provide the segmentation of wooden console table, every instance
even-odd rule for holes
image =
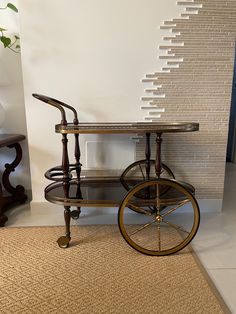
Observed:
[[[22,150],[19,142],[25,139],[25,135],[13,134],[0,134],[0,148],[6,147],[10,148],[14,148],[16,152],[16,156],[12,163],[5,164],[5,168],[2,175],[2,184],[0,181],[0,227],[4,226],[4,225],[8,219],[4,213],[9,207],[13,203],[19,202],[24,203],[27,198],[24,187],[20,185],[18,185],[15,187],[12,186],[9,179],[10,174],[15,171],[15,167],[16,168],[20,162],[22,158]],[[4,189],[3,192],[2,185]]]

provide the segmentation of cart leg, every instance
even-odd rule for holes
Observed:
[[[81,211],[81,207],[77,207],[77,210],[72,211],[71,214],[72,214],[71,217],[76,220],[79,219]],[[79,199],[83,199],[81,190],[79,180],[77,184],[76,198]],[[80,171],[81,167],[80,169],[81,166],[79,166],[79,167],[78,173],[79,172],[78,176],[79,174],[78,178],[80,179]]]
[[[70,206],[64,206],[65,210],[64,211],[64,216],[66,228],[66,231],[65,236],[61,236],[57,241],[59,247],[63,248],[67,248],[71,239],[70,234],[71,234],[70,229],[70,223],[71,215]]]
[[[68,206],[64,206],[65,210],[64,211],[64,215],[66,227],[66,237],[70,238],[70,217],[71,219],[70,207]]]
[[[62,154],[62,160],[63,180],[63,186],[65,200],[69,198],[70,183],[69,170],[68,145],[68,143],[67,134],[62,134],[62,145],[63,149]],[[64,206],[64,216],[66,228],[66,235],[61,237],[57,240],[59,247],[63,248],[67,248],[71,239],[70,234],[70,223],[71,215],[70,206]]]
[[[80,176],[81,168],[82,164],[80,162],[81,152],[80,154],[79,138],[79,134],[75,134],[75,148],[74,153],[76,164],[76,172],[78,180],[78,181],[80,180]]]
[[[77,209],[76,210],[72,210],[71,213],[71,218],[75,220],[79,219],[81,211],[81,207],[77,207]],[[78,181],[77,185],[76,198],[79,199],[83,199],[82,196],[82,194],[79,181]]]
[[[151,164],[150,159],[151,155],[150,140],[150,133],[146,133],[146,148],[145,153],[146,161],[145,165],[146,171],[146,179],[149,180],[150,178],[150,172]]]
[[[82,195],[79,182],[80,180],[81,167],[82,165],[80,162],[81,153],[80,152],[79,138],[79,134],[75,134],[75,147],[74,154],[76,162],[76,173],[78,181],[78,184],[76,196],[77,198],[82,199]],[[78,219],[80,215],[81,211],[81,207],[77,207],[77,210],[73,210],[71,213],[71,217],[74,219]]]
[[[157,133],[156,142],[156,161],[155,168],[157,177],[160,178],[161,173],[162,169],[161,156],[161,147],[162,139],[162,135],[161,133]]]

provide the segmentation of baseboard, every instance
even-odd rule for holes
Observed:
[[[31,202],[32,200],[32,190],[31,189],[27,189],[26,188],[25,193],[27,196],[27,202]]]
[[[87,207],[85,208],[81,208],[81,213],[79,221],[79,224],[117,224],[117,216],[118,208],[108,208],[98,207],[100,208],[92,207]],[[45,201],[43,202],[31,202],[30,207],[31,205],[31,210],[32,214],[37,215],[47,215],[50,221],[55,218],[56,221],[58,221],[58,224],[64,224],[64,216],[63,214],[64,210],[63,206],[54,204]],[[221,212],[222,204],[222,199],[199,199],[198,201],[201,213],[217,213]],[[183,212],[188,212],[188,207],[186,206],[183,210]],[[71,208],[72,210],[75,208]]]
[[[199,206],[201,212],[204,213],[220,213],[222,210],[223,199],[197,199]]]
[[[221,199],[197,199],[199,206],[201,212],[221,212],[222,210],[222,206],[223,200]],[[63,206],[50,203],[46,201],[37,202],[31,201],[30,206],[31,204],[31,210],[34,211],[39,209],[41,214],[45,213],[45,214],[49,211],[55,211],[55,212],[63,210]],[[112,214],[113,213],[117,213],[118,208],[112,207],[114,208],[102,207],[87,207],[83,209],[86,211],[97,213],[108,213]]]

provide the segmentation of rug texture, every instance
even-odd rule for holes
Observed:
[[[219,301],[213,292],[198,266],[192,254],[186,248],[177,254],[163,257],[154,257],[142,255],[128,246],[119,233],[117,225],[100,226],[73,226],[70,247],[66,249],[59,248],[56,241],[59,236],[64,235],[64,227],[52,227],[0,228],[0,313],[90,313],[136,313],[205,313],[224,313]]]

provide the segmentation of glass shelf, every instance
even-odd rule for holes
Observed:
[[[72,123],[67,123],[66,125],[60,124],[55,125],[55,131],[58,133],[71,133],[76,134],[80,133],[89,134],[124,134],[147,133],[165,133],[188,132],[199,131],[199,123],[191,122],[133,122],[127,123],[123,122],[119,122],[115,123],[115,122],[110,123],[100,122],[89,122],[87,123],[80,123],[76,125]]]
[[[71,180],[66,189],[62,182],[55,182],[47,186],[45,190],[45,198],[50,202],[66,206],[91,207],[119,207],[128,192],[119,177],[95,177],[91,178],[87,178],[80,181]],[[185,195],[174,189],[162,187],[162,190],[159,197],[159,201],[162,206],[168,206],[173,204],[177,204],[185,200]],[[139,192],[132,200],[132,205],[143,206],[156,206],[157,200],[155,196],[156,192],[152,190],[148,190],[145,188]],[[194,188],[190,185],[186,183],[178,181],[193,194],[194,194]],[[134,186],[139,181],[131,179],[129,180],[130,186]],[[65,195],[66,190],[68,194],[67,199]],[[149,197],[146,196],[149,192]]]

